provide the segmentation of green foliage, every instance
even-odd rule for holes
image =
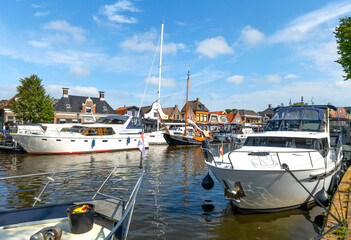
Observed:
[[[46,95],[44,87],[41,84],[42,80],[36,75],[31,75],[28,79],[28,77],[20,79],[21,84],[17,88],[19,95],[18,100],[13,102],[11,105],[13,112],[16,113],[16,117],[21,119],[27,122],[33,123],[40,122],[52,122],[54,118],[54,108],[52,103],[53,99],[50,95]]]
[[[338,51],[336,52],[341,56],[335,62],[339,63],[343,67],[345,74],[347,75],[343,76],[345,81],[351,78],[351,17],[346,17],[344,18],[340,18],[340,25],[336,28],[334,33],[336,38],[337,46]]]
[[[232,113],[233,113],[237,110],[235,109],[225,109],[225,111],[227,114]]]

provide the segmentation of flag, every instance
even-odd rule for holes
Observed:
[[[138,143],[139,152],[140,151],[142,155],[143,158],[145,155],[145,147],[143,134],[142,132]]]
[[[314,103],[314,98],[312,97],[311,102],[312,106]]]
[[[223,158],[223,144],[221,143],[219,150],[220,157],[221,155]]]
[[[6,138],[8,138],[7,132],[5,126],[3,122],[3,133]]]

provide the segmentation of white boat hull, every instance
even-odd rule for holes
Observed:
[[[101,152],[108,151],[127,150],[138,149],[138,143],[140,138],[140,134],[129,134],[123,135],[123,134],[104,136],[79,136],[75,135],[69,136],[53,136],[39,135],[17,134],[13,134],[13,138],[23,147],[25,151],[31,154],[57,154],[78,153]],[[145,147],[148,147],[148,143],[145,140]]]
[[[207,164],[217,179],[224,189],[228,189],[232,194],[236,193],[235,183],[240,183],[245,196],[236,199],[235,197],[230,198],[234,205],[243,210],[259,212],[264,212],[279,211],[287,209],[296,208],[314,202],[314,200],[307,192],[289,173],[284,170],[273,171],[241,170],[218,168],[210,164]],[[310,192],[314,195],[325,187],[325,191],[330,187],[332,177],[336,174],[338,168],[324,179],[310,181],[311,174],[321,172],[322,169],[292,171],[293,173]]]

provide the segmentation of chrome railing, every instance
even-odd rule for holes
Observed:
[[[44,176],[48,179],[45,185],[39,194],[39,195],[33,198],[34,202],[32,205],[33,208],[38,202],[43,202],[42,196],[47,189],[50,184],[55,181],[54,177],[63,174],[91,171],[94,170],[103,170],[112,169],[94,194],[91,199],[94,200],[98,195],[105,198],[111,198],[117,200],[122,201],[126,203],[122,213],[123,213],[121,218],[105,239],[106,240],[111,239],[114,234],[121,225],[122,224],[126,224],[125,231],[123,239],[127,239],[128,234],[137,195],[140,188],[141,184],[144,174],[144,167],[141,165],[128,165],[124,166],[98,167],[91,168],[87,168],[70,170],[56,171],[40,173],[29,174],[23,175],[0,177],[0,181],[6,180]],[[125,199],[114,196],[107,194],[101,192],[105,185],[111,178],[113,174],[117,169],[121,169],[123,168],[137,168],[141,169],[141,173],[130,195]],[[129,215],[128,220],[127,218],[128,214]],[[127,222],[123,222],[126,220],[127,219]]]

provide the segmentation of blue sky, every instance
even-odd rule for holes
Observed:
[[[15,95],[19,79],[35,74],[41,78],[48,93],[55,98],[62,97],[62,87],[68,87],[70,95],[98,96],[98,91],[105,91],[105,98],[113,108],[133,105],[140,106],[145,91],[143,106],[150,105],[157,97],[159,56],[155,54],[160,37],[161,23],[164,19],[164,36],[161,97],[162,107],[170,107],[178,104],[180,108],[185,104],[187,69],[190,64],[190,101],[199,98],[211,112],[228,108],[247,109],[262,111],[270,104],[274,106],[299,101],[302,95],[307,103],[313,98],[316,104],[326,104],[330,102],[337,106],[351,106],[351,81],[343,81],[343,72],[341,66],[334,62],[338,57],[333,31],[339,23],[339,17],[351,16],[351,2],[315,0],[303,1],[254,0],[250,1],[170,0],[130,0],[114,1],[110,0],[90,1],[77,0],[41,1],[18,0],[16,1],[3,1],[0,10],[0,99],[8,99]]]

